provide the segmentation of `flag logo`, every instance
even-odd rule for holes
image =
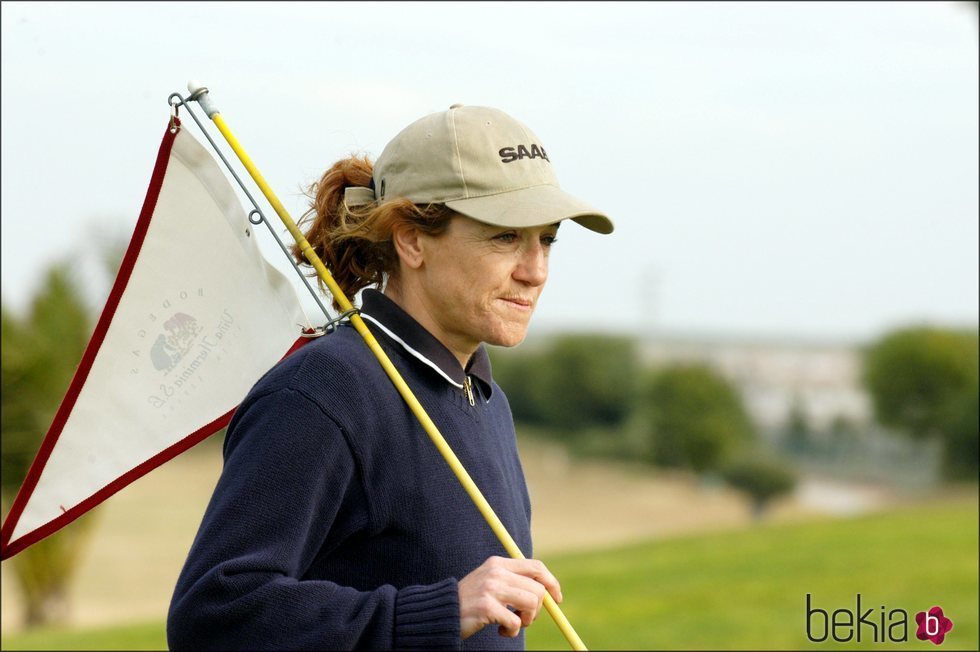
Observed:
[[[167,373],[173,369],[190,350],[202,329],[195,318],[182,312],[178,312],[164,323],[165,334],[161,333],[152,347],[150,354],[154,367]]]

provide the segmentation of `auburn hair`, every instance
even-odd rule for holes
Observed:
[[[428,235],[438,235],[444,232],[454,212],[442,204],[417,205],[404,198],[389,199],[381,205],[376,200],[367,204],[348,207],[344,201],[346,187],[373,187],[373,164],[367,156],[352,156],[335,162],[306,192],[311,201],[310,207],[300,220],[301,228],[305,226],[305,237],[349,300],[362,288],[372,286],[382,289],[389,279],[397,276],[399,259],[392,240],[393,228],[402,223],[411,223]],[[298,263],[308,263],[299,246],[294,244],[290,251]],[[321,290],[328,291],[322,279],[317,279]],[[335,299],[332,304],[339,309]]]

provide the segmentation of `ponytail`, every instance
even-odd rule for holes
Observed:
[[[309,224],[304,236],[348,298],[353,301],[354,295],[364,287],[372,286],[382,289],[389,278],[397,275],[399,260],[392,241],[393,228],[397,223],[410,222],[429,235],[440,235],[446,228],[453,212],[441,204],[418,206],[403,198],[348,207],[344,201],[346,187],[372,187],[373,163],[365,156],[352,156],[334,163],[308,190],[307,194],[311,201],[310,207],[300,220],[300,224]],[[299,264],[308,263],[298,245],[294,244],[290,251]],[[328,292],[322,279],[318,279],[321,291]],[[332,304],[339,309],[335,299]]]

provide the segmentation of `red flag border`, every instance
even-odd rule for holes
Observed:
[[[157,157],[144,203],[133,234],[110,293],[96,326],[64,398],[0,529],[0,559],[7,559],[67,525],[129,484],[202,441],[228,424],[238,406],[135,467],[54,519],[11,542],[10,538],[34,490],[90,372],[127,285],[145,239],[164,179],[173,145],[180,128],[179,118],[174,120],[177,130],[171,132],[169,120]],[[283,357],[283,359],[312,339],[300,336]]]

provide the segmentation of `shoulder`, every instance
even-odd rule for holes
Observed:
[[[345,397],[358,390],[366,373],[370,375],[370,352],[353,329],[341,326],[337,331],[312,340],[272,367],[253,387],[245,401],[254,400],[264,395],[288,388],[303,395],[326,410],[334,403],[338,392]]]
[[[507,414],[511,414],[511,409],[509,401],[503,389],[494,378],[492,384],[492,394],[490,403],[496,402],[499,409],[506,410]]]
[[[351,423],[350,407],[360,405],[357,395],[362,381],[358,378],[363,362],[357,335],[350,329],[339,329],[334,332],[308,342],[272,367],[254,385],[237,408],[230,422],[225,442],[226,455],[241,439],[249,439],[248,433],[259,430],[263,433],[261,439],[279,440],[285,437],[293,440],[311,437],[318,438],[328,431],[342,431],[347,423]]]
[[[377,412],[384,412],[393,395],[397,402],[397,395],[371,351],[352,327],[343,326],[333,332],[313,340],[292,353],[267,372],[252,388],[240,406],[241,412],[266,397],[283,395],[284,391],[298,395],[324,415],[329,417],[341,427],[361,429],[372,422]]]

